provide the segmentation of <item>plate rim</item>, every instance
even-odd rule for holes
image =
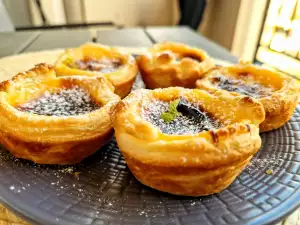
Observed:
[[[57,220],[53,220],[53,215],[51,215],[46,211],[39,208],[30,208],[25,206],[27,205],[18,199],[19,198],[14,197],[15,193],[3,188],[0,184],[0,203],[8,207],[7,208],[16,213],[25,220],[34,224],[52,224],[56,225],[55,221],[60,222],[69,223],[71,222],[61,219]],[[296,200],[300,198],[300,188],[284,201],[284,205],[280,204],[274,208],[271,209],[261,215],[250,220],[244,223],[249,225],[256,224],[265,225],[274,224],[280,221],[284,218],[293,213],[296,209],[300,207],[300,201]],[[9,196],[9,198],[3,198],[3,191],[7,194],[4,196]],[[42,217],[40,217],[39,210],[45,215]],[[288,210],[282,210],[282,208],[286,209],[288,205]],[[269,220],[263,219],[266,217],[271,219]],[[232,225],[236,225],[240,223],[232,223]],[[11,197],[13,201],[8,200]],[[13,202],[17,204],[13,204]],[[271,215],[275,214],[275,216]]]

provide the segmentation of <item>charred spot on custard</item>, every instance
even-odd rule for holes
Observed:
[[[211,129],[210,133],[214,143],[216,143],[218,140],[218,136],[216,132],[212,130]]]

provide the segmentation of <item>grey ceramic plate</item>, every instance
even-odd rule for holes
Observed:
[[[134,224],[143,225],[174,224],[178,225],[207,224],[215,225],[230,224],[272,224],[282,219],[299,206],[300,200],[300,107],[298,107],[291,120],[278,130],[262,134],[263,145],[248,167],[242,173],[227,189],[218,194],[199,198],[174,196],[157,191],[142,185],[131,174],[114,140],[81,164],[70,167],[46,166],[33,164],[24,160],[15,159],[8,153],[4,149],[0,151],[0,200],[8,207],[32,222],[39,224],[86,224],[91,225]],[[142,84],[139,78],[134,87],[139,89]],[[273,175],[266,175],[268,168],[274,171]]]

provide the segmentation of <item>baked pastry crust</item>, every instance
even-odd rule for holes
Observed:
[[[113,132],[110,115],[110,111],[112,106],[115,102],[120,100],[119,96],[113,93],[113,87],[104,77],[90,78],[83,79],[79,77],[56,77],[53,67],[45,64],[38,64],[33,69],[17,75],[11,79],[0,84],[0,142],[16,157],[30,160],[42,164],[74,164],[79,162],[96,151],[108,141],[112,137]],[[34,114],[18,110],[16,106],[38,98],[46,91],[52,88],[69,87],[73,87],[73,85],[79,86],[87,91],[102,107],[89,113],[73,116],[47,116]]]
[[[134,59],[131,55],[123,53],[116,48],[110,47],[103,45],[92,43],[87,43],[77,48],[67,49],[58,59],[55,65],[55,68],[57,75],[62,76],[82,75],[85,76],[103,76],[107,78],[111,82],[115,88],[115,93],[119,95],[122,98],[126,96],[130,93],[132,86],[138,73],[138,68],[136,63]],[[98,72],[71,68],[64,63],[67,58],[73,58],[76,60],[80,60],[86,57],[92,57],[98,59],[102,58],[103,56],[109,59],[119,59],[123,65],[115,71],[107,73],[99,74]]]
[[[300,92],[300,85],[296,81],[296,80],[279,72],[273,71],[246,63],[242,63],[238,65],[226,67],[217,67],[211,71],[203,78],[198,80],[196,83],[197,88],[203,89],[212,93],[219,90],[219,88],[213,84],[214,77],[220,75],[231,78],[244,80],[246,84],[249,80],[245,79],[245,74],[251,74],[251,78],[250,82],[254,81],[263,86],[273,88],[271,95],[259,97],[256,99],[263,104],[266,115],[265,120],[260,125],[260,132],[264,132],[279,128],[287,122],[291,117],[296,107]],[[238,95],[238,93],[232,92]]]
[[[207,195],[219,192],[232,183],[235,178],[249,162],[261,145],[258,126],[264,119],[265,114],[261,103],[246,96],[234,96],[227,92],[219,91],[213,94],[200,90],[194,90],[177,87],[163,89],[134,91],[127,97],[116,105],[112,118],[117,142],[129,168],[137,179],[142,183],[155,189],[178,195],[197,196]],[[199,101],[202,108],[223,123],[224,127],[215,130],[205,131],[191,135],[168,135],[163,133],[142,117],[142,102],[146,100],[157,99],[165,101],[171,101],[183,96],[192,102]]]
[[[194,88],[196,80],[202,77],[202,75],[212,68],[215,65],[212,59],[208,56],[206,52],[200,49],[190,47],[184,44],[168,42],[165,42],[153,45],[153,47],[149,49],[149,52],[138,57],[137,60],[141,74],[146,85],[150,89],[171,87],[173,86],[177,86],[189,88]],[[199,62],[193,59],[199,60]]]

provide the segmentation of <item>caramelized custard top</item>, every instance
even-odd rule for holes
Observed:
[[[74,68],[78,69],[83,70],[93,71],[101,73],[110,73],[115,71],[119,69],[122,65],[120,60],[118,59],[109,59],[107,58],[97,59],[90,57],[86,57],[80,60],[75,60],[74,62],[68,63],[68,60],[67,63],[70,68]]]
[[[207,113],[200,109],[200,107],[195,104],[191,103],[184,98],[180,98],[176,108],[178,115],[171,121],[167,121],[163,119],[162,114],[168,111],[169,105],[173,103],[164,101],[156,100],[149,102],[144,102],[142,110],[142,118],[151,123],[155,126],[159,128],[161,132],[169,135],[186,135],[195,134],[200,132],[219,128],[221,125],[217,120],[207,114]]]
[[[244,80],[240,79],[229,78],[221,75],[220,75],[213,77],[213,84],[220,88],[231,92],[235,92],[255,98],[261,98],[269,96],[272,94],[273,89],[269,87],[266,87],[258,83],[252,82],[247,84]]]
[[[50,93],[51,92],[46,92],[39,98],[23,104],[17,106],[16,108],[21,111],[25,112],[39,115],[54,116],[73,116],[88,113],[95,110],[100,108],[100,105],[95,102],[87,92],[83,89],[76,86],[70,89],[62,88]]]

